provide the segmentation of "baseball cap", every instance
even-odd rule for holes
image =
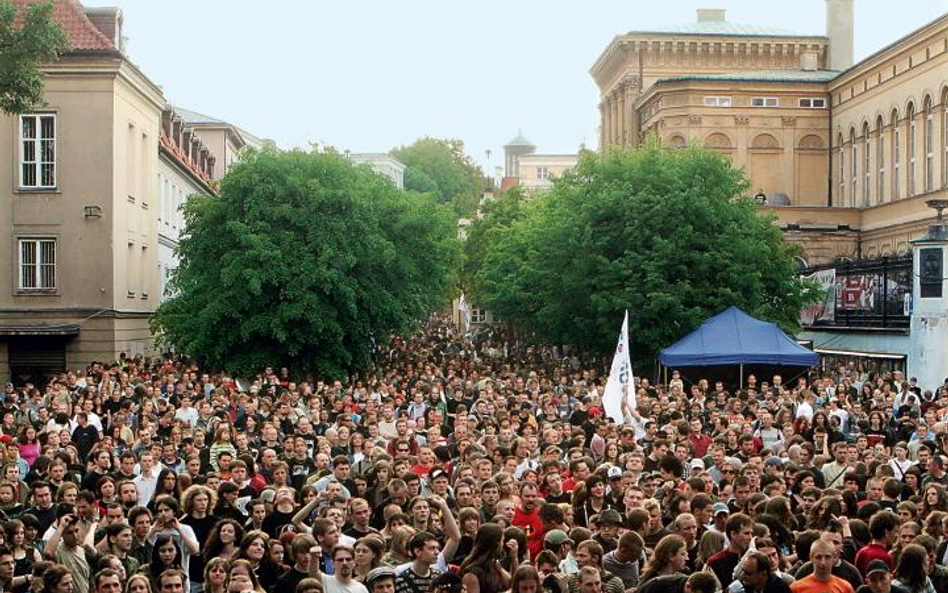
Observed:
[[[442,477],[447,477],[446,471],[439,469],[435,469],[429,473],[430,482]]]
[[[784,463],[783,459],[777,456],[770,456],[765,460],[765,465],[771,465],[779,467],[782,467]]]
[[[888,566],[883,560],[877,559],[869,562],[867,566],[866,573],[866,577],[870,576],[874,573],[879,572],[889,573],[890,571]]]
[[[551,545],[557,546],[570,541],[570,539],[564,530],[554,529],[546,533],[544,537],[544,542]]]
[[[370,586],[377,580],[384,578],[397,578],[393,568],[385,566],[380,566],[368,572],[365,578],[365,584]]]
[[[599,525],[622,525],[622,516],[614,509],[606,509],[599,513],[598,519]]]
[[[712,508],[712,512],[715,516],[721,513],[730,513],[728,506],[724,503],[720,502],[714,504]]]
[[[622,469],[616,466],[613,466],[608,469],[607,475],[609,479],[617,478],[621,478],[623,474]]]
[[[705,469],[705,465],[703,459],[695,458],[690,461],[690,465],[692,469],[703,470]]]

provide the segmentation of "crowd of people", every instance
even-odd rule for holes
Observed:
[[[948,593],[948,457],[948,388],[917,385],[896,371],[876,376],[850,365],[785,381],[750,377],[741,389],[703,380],[691,384],[675,371],[664,385],[637,378],[635,404],[621,424],[608,419],[602,407],[605,362],[555,348],[523,345],[494,330],[462,335],[444,318],[435,317],[416,335],[380,346],[372,369],[345,382],[294,376],[290,369],[268,369],[246,381],[204,371],[188,361],[126,358],[67,373],[41,384],[7,385],[0,408],[0,585],[3,593],[523,593]]]

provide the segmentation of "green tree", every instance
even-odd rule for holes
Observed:
[[[265,151],[251,154],[222,179],[219,196],[192,196],[185,209],[186,229],[179,246],[180,265],[169,285],[174,296],[159,307],[151,324],[167,343],[206,365],[250,373],[266,365],[284,365],[334,378],[370,363],[373,342],[411,328],[434,309],[443,306],[455,284],[460,255],[452,212],[429,196],[395,189],[387,180],[335,153]]]
[[[484,178],[481,171],[469,156],[465,154],[463,141],[457,140],[446,140],[428,137],[417,139],[413,144],[393,149],[390,153],[406,165],[405,178],[405,187],[410,190],[435,193],[442,203],[451,203],[459,216],[465,216],[474,212],[484,189]]]
[[[43,73],[39,70],[40,63],[55,61],[67,47],[67,38],[60,25],[52,19],[53,6],[52,2],[31,5],[21,12],[12,4],[4,0],[0,0],[0,111],[9,114],[22,113],[43,102]]]
[[[641,149],[583,153],[576,169],[555,182],[552,191],[527,204],[524,217],[509,227],[495,231],[475,275],[473,299],[541,340],[585,346],[607,355],[615,346],[615,334],[625,309],[629,310],[631,351],[640,369],[652,366],[657,350],[674,342],[710,316],[734,304],[754,315],[777,322],[787,330],[797,329],[800,310],[810,299],[808,284],[796,278],[793,257],[795,249],[784,240],[772,217],[761,215],[752,200],[746,196],[749,185],[744,174],[721,155],[695,148],[668,152],[653,143]]]
[[[474,220],[467,231],[467,237],[463,244],[464,262],[461,275],[461,283],[465,290],[477,292],[478,289],[474,287],[478,271],[482,269],[488,248],[508,229],[524,217],[525,209],[524,195],[521,186],[515,186],[502,193],[495,199],[486,202],[481,210],[482,216]]]

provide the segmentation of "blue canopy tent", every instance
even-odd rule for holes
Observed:
[[[817,354],[801,346],[775,324],[755,319],[740,309],[732,306],[721,313],[705,321],[700,327],[660,353],[659,360],[664,367],[722,366],[740,365],[740,383],[743,388],[743,367],[750,364],[776,366],[811,367],[818,363]]]

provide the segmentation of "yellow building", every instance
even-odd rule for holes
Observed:
[[[634,145],[653,132],[669,147],[695,143],[722,152],[747,171],[755,193],[766,208],[774,210],[789,239],[801,244],[807,265],[907,253],[910,240],[924,235],[934,213],[924,205],[927,200],[944,197],[948,176],[948,14],[932,22],[854,65],[852,61],[853,0],[827,0],[827,36],[811,36],[727,22],[723,10],[698,10],[698,21],[689,25],[617,36],[590,70],[601,92],[601,146]]]

